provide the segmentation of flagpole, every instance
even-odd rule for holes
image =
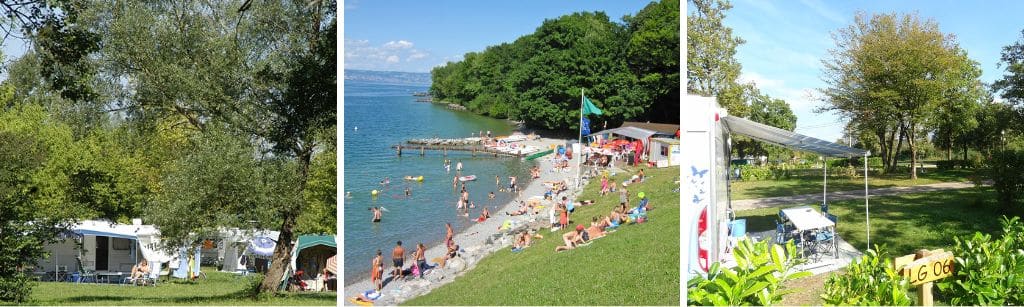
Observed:
[[[583,146],[582,145],[583,111],[584,113],[585,99],[584,90],[585,89],[581,88],[581,103],[580,118],[578,122],[580,126],[578,143],[580,144],[580,152],[577,152],[576,154],[578,161],[577,165],[576,186],[577,188],[581,188],[581,179],[580,175],[581,171],[582,153]]]

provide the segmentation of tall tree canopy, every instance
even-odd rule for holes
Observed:
[[[626,120],[645,120],[678,122],[678,116],[671,116],[679,101],[678,70],[678,2],[668,0],[650,4],[635,16],[624,17],[626,24],[615,23],[603,12],[576,13],[544,21],[534,33],[523,36],[512,42],[489,47],[485,51],[465,53],[462,61],[448,63],[433,69],[431,92],[437,99],[463,105],[472,111],[494,117],[523,120],[527,125],[549,129],[577,129],[582,92],[604,111],[603,115],[592,118],[593,122],[608,121],[611,126]]]
[[[733,36],[732,29],[724,25],[725,12],[733,6],[726,0],[688,0],[691,6],[690,13],[687,19],[687,79],[687,92],[691,94],[716,97],[720,105],[728,110],[731,115],[740,116],[746,116],[748,111],[744,96],[748,86],[738,83],[742,67],[735,57],[737,47],[745,42],[742,38]]]
[[[941,32],[933,20],[921,20],[917,15],[877,14],[870,16],[858,12],[853,24],[836,32],[834,36],[836,47],[830,50],[831,58],[824,60],[824,80],[828,87],[819,90],[824,94],[825,106],[820,110],[835,111],[855,122],[858,129],[873,131],[881,146],[881,154],[887,169],[894,169],[896,152],[903,140],[909,145],[911,156],[911,178],[916,178],[918,141],[930,120],[936,119],[931,115],[945,104],[976,100],[977,77],[981,74],[977,63],[971,60],[955,41],[955,37]],[[945,108],[953,112],[958,108]]]
[[[31,175],[19,185],[31,193],[0,195],[21,199],[3,220],[20,225],[51,225],[36,241],[43,242],[76,220],[98,218],[120,221],[141,217],[160,228],[168,249],[195,243],[220,227],[261,228],[281,231],[271,268],[259,289],[275,292],[284,275],[297,233],[334,233],[335,187],[336,55],[337,23],[334,1],[202,2],[74,1],[52,1],[52,4],[75,9],[59,16],[60,27],[37,27],[27,32],[33,48],[10,66],[9,77],[0,87],[0,136],[20,151],[40,147],[40,155],[8,158]],[[27,246],[0,236],[2,247],[19,248]],[[27,211],[47,212],[56,222],[50,223]],[[37,249],[22,248],[30,261],[40,258]],[[18,278],[13,284],[0,279],[0,286],[28,287]],[[15,262],[18,271],[29,263]]]

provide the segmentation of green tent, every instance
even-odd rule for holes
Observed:
[[[336,236],[330,235],[302,235],[298,237],[291,259],[291,264],[289,268],[289,273],[284,276],[285,281],[287,277],[300,270],[304,272],[304,279],[309,279],[314,278],[326,268],[336,270],[336,266],[328,263],[334,260],[338,252],[337,245],[335,240]]]

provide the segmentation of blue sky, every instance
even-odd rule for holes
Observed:
[[[344,0],[344,52],[346,69],[384,70],[394,71],[427,72],[434,67],[450,61],[460,60],[463,54],[473,51],[481,51],[489,46],[513,41],[521,36],[532,33],[545,20],[580,11],[604,11],[613,21],[621,22],[621,16],[635,14],[651,1],[541,1],[537,0],[519,1],[386,1]]]
[[[833,142],[841,136],[845,121],[832,114],[812,112],[814,108],[822,104],[812,98],[820,95],[814,89],[825,87],[821,77],[821,59],[828,59],[828,49],[835,46],[830,34],[852,23],[855,12],[876,13],[917,13],[923,19],[931,18],[936,21],[942,32],[955,35],[957,41],[983,69],[982,82],[990,83],[1002,76],[1003,70],[997,67],[1002,47],[1020,39],[1024,21],[1020,16],[1024,9],[1024,2],[1020,1],[826,1],[810,0],[788,1],[732,0],[733,8],[726,13],[725,25],[734,29],[734,34],[746,40],[737,50],[737,59],[743,66],[741,79],[755,82],[762,92],[788,101],[798,118],[797,132]]]

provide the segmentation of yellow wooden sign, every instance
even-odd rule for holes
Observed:
[[[915,260],[902,266],[902,274],[910,280],[911,285],[919,285],[952,275],[954,268],[954,255],[950,252],[933,253],[923,258]],[[906,257],[900,257],[902,261],[896,262],[903,262]],[[897,268],[901,267],[897,264]]]

